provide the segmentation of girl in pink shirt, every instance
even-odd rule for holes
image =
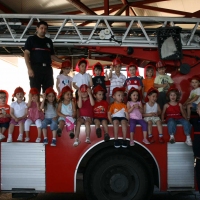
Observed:
[[[143,109],[140,97],[140,93],[139,90],[133,87],[129,90],[128,95],[127,109],[130,116],[130,146],[134,146],[134,142],[133,137],[135,130],[136,124],[140,124],[142,126],[143,134],[144,140],[143,138],[143,143],[147,144],[151,144],[150,143],[147,138],[147,122],[142,119],[142,115]]]
[[[89,144],[91,143],[90,138],[90,134],[91,130],[90,125],[92,123],[93,113],[94,99],[93,99],[91,90],[86,84],[82,84],[84,85],[81,85],[78,91],[78,104],[77,102],[79,109],[79,118],[77,119],[77,123],[75,133],[75,141],[73,145],[74,146],[76,147],[77,146],[80,144],[79,137],[80,130],[80,126],[84,123],[86,128],[86,138],[85,142]]]
[[[41,122],[44,118],[44,115],[41,109],[40,109],[39,92],[37,88],[31,88],[29,94],[29,100],[27,105],[28,107],[28,116],[25,122],[24,128],[25,128],[26,135],[25,142],[28,142],[30,139],[29,135],[30,127],[31,123],[32,125],[34,122],[37,127],[38,132],[38,136],[35,142],[38,143],[41,141]]]

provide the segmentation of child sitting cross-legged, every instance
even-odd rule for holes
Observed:
[[[72,90],[69,86],[65,86],[62,90],[59,96],[59,100],[58,104],[57,113],[59,117],[58,119],[59,125],[59,127],[57,131],[57,135],[60,137],[65,124],[66,124],[67,127],[66,119],[73,121],[73,119],[76,115],[76,110],[74,101],[72,101],[72,95],[73,91]],[[70,131],[70,137],[71,139],[75,137],[74,136],[73,127]],[[68,126],[67,128],[69,128]]]
[[[79,145],[80,143],[79,137],[80,131],[80,127],[84,122],[85,126],[86,138],[85,142],[89,144],[91,143],[90,138],[90,134],[91,130],[90,126],[92,122],[93,115],[93,111],[94,101],[91,90],[86,84],[82,84],[84,85],[81,85],[78,91],[78,103],[79,113],[79,117],[77,120],[76,128],[75,133],[75,140],[73,146],[75,147]]]
[[[158,129],[159,135],[159,141],[160,143],[164,143],[164,141],[162,127],[161,119],[160,119],[159,115],[161,115],[161,111],[160,106],[156,103],[158,92],[159,94],[158,90],[152,87],[147,92],[147,94],[145,98],[146,103],[144,106],[144,114],[143,112],[144,119],[148,124],[148,139],[150,143],[151,143],[155,142],[154,137],[152,134],[152,125],[155,124],[156,124]]]
[[[163,111],[162,114],[162,121],[164,121],[165,117],[167,122],[168,130],[170,136],[170,140],[168,141],[172,144],[175,143],[175,139],[174,136],[176,132],[176,125],[178,124],[182,124],[186,137],[186,141],[185,142],[188,146],[192,146],[191,138],[190,135],[191,129],[191,125],[188,120],[187,121],[186,115],[182,107],[182,104],[178,102],[180,97],[180,94],[177,88],[172,87],[168,89],[167,96],[168,103],[164,105]]]
[[[104,100],[103,100],[105,92],[105,90],[101,85],[97,85],[97,86],[93,88],[93,94],[95,98],[95,104],[93,108],[94,115],[94,119],[93,119],[96,129],[96,133],[98,138],[100,138],[102,135],[100,125],[101,123],[104,129],[104,140],[107,141],[111,138],[110,137],[108,133],[108,102]]]
[[[129,117],[128,114],[126,105],[123,102],[124,95],[125,89],[124,87],[117,87],[112,90],[112,96],[114,100],[114,103],[111,104],[108,113],[108,118],[110,123],[113,124],[114,134],[114,146],[115,148],[119,148],[120,147],[120,143],[118,139],[119,124],[121,123],[122,128],[123,140],[122,146],[123,148],[127,148],[126,136],[127,132],[127,122]]]

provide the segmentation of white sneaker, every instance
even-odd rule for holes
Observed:
[[[41,141],[41,138],[37,138],[35,142],[38,143],[42,142]]]
[[[21,134],[20,133],[17,139],[17,141],[23,141],[23,135]]]
[[[25,138],[25,142],[27,142],[31,140],[29,139],[31,138],[27,137]]]
[[[192,143],[191,138],[188,138],[185,142],[188,146],[192,146]]]
[[[77,138],[76,138],[74,143],[73,144],[74,147],[77,147],[80,143],[79,139]]]
[[[5,137],[1,132],[0,134],[0,141],[4,139],[5,139]]]
[[[8,137],[7,139],[7,143],[12,143],[12,137]]]

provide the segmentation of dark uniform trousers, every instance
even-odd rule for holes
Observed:
[[[35,87],[36,88],[39,90],[40,93],[42,87],[43,92],[43,94],[48,87],[53,87],[54,83],[53,76],[53,70],[50,64],[40,63],[36,63],[38,64],[31,64],[32,69],[34,73],[34,77],[29,77],[30,83],[31,88]]]

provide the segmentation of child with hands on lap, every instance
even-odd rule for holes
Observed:
[[[105,90],[101,85],[97,85],[97,86],[93,88],[93,94],[95,98],[95,103],[93,109],[94,119],[93,119],[96,129],[96,134],[99,139],[102,135],[100,125],[101,123],[104,129],[104,140],[107,141],[111,138],[110,137],[108,133],[108,102],[104,100],[103,100],[105,92]]]
[[[24,90],[20,87],[18,87],[14,90],[13,99],[12,99],[14,102],[11,103],[10,108],[10,115],[12,119],[11,119],[9,127],[8,134],[7,142],[10,143],[12,142],[12,134],[14,130],[15,125],[19,125],[19,135],[17,139],[17,141],[22,141],[23,139],[24,125],[27,115],[28,110],[27,105],[26,105],[24,96],[25,94]],[[14,101],[14,96],[18,100]]]
[[[155,142],[154,137],[152,134],[152,125],[155,124],[156,124],[158,129],[159,135],[159,141],[160,143],[164,143],[163,133],[162,129],[162,125],[161,120],[159,116],[161,115],[161,111],[160,106],[156,102],[158,94],[159,93],[158,90],[152,87],[147,92],[145,99],[146,103],[144,106],[144,114],[143,112],[144,119],[148,124],[148,139],[150,143],[151,143]]]
[[[65,125],[67,126],[66,119],[69,119],[74,122],[74,119],[76,115],[76,110],[74,101],[72,101],[72,97],[73,92],[71,88],[69,86],[65,86],[62,90],[59,96],[58,106],[57,111],[58,117],[59,115],[58,121],[59,123],[59,127],[57,131],[57,135],[60,137],[62,133],[64,126]],[[74,138],[74,132],[72,127],[69,131],[70,131],[70,137],[71,139]],[[69,127],[67,127],[66,126],[67,131]]]
[[[41,127],[43,132],[44,140],[43,139],[43,144],[46,145],[48,144],[47,131],[47,125],[50,124],[50,128],[52,132],[53,138],[52,136],[52,141],[51,146],[56,146],[56,130],[58,129],[57,118],[57,106],[56,93],[53,89],[53,88],[50,87],[46,89],[44,94],[43,95],[43,100],[40,107],[42,109],[44,109],[45,117],[45,118],[42,122],[42,127]]]
[[[25,142],[28,142],[30,140],[29,133],[30,129],[30,125],[33,123],[35,123],[36,126],[38,131],[38,136],[35,142],[38,143],[41,141],[41,129],[42,123],[41,123],[44,118],[44,114],[40,108],[40,105],[39,92],[37,88],[31,88],[29,94],[29,98],[27,106],[28,106],[28,116],[25,122],[24,127],[26,134]]]
[[[4,133],[9,126],[10,118],[11,120],[10,113],[10,107],[7,103],[8,99],[8,92],[4,90],[0,90],[0,141],[4,139],[5,139]]]
[[[143,143],[147,144],[151,144],[150,143],[147,138],[147,122],[142,119],[143,107],[141,102],[140,91],[137,89],[133,87],[129,90],[128,95],[127,109],[129,114],[130,120],[129,119],[130,125],[130,146],[134,146],[134,142],[133,138],[135,131],[136,124],[140,124],[142,128],[143,132]]]
[[[121,123],[122,129],[123,139],[122,146],[123,148],[127,148],[126,136],[127,132],[127,122],[129,118],[127,108],[123,101],[125,89],[124,87],[117,87],[112,90],[112,96],[114,100],[114,101],[110,106],[108,113],[108,118],[110,123],[113,124],[114,134],[114,146],[115,148],[119,148],[120,147],[120,143],[118,139],[119,124]]]
[[[91,130],[90,126],[92,122],[93,115],[93,111],[94,101],[91,90],[86,84],[82,84],[84,85],[81,85],[78,91],[78,102],[77,102],[79,110],[79,116],[77,120],[76,128],[75,133],[75,141],[73,145],[75,147],[79,145],[80,143],[79,137],[80,131],[80,127],[84,122],[85,126],[86,138],[85,142],[89,144],[91,143],[90,138],[90,134]]]
[[[164,106],[161,117],[163,122],[165,120],[167,121],[168,131],[170,136],[170,140],[168,141],[172,144],[176,142],[175,141],[174,135],[176,132],[176,128],[177,124],[182,124],[186,137],[186,141],[185,142],[188,146],[192,146],[192,143],[190,135],[191,129],[191,125],[187,119],[185,111],[184,111],[181,103],[179,103],[180,95],[180,94],[177,88],[173,87],[170,87],[168,91],[166,95],[167,95],[167,99],[168,103],[164,105]],[[166,116],[166,120],[165,118]]]

